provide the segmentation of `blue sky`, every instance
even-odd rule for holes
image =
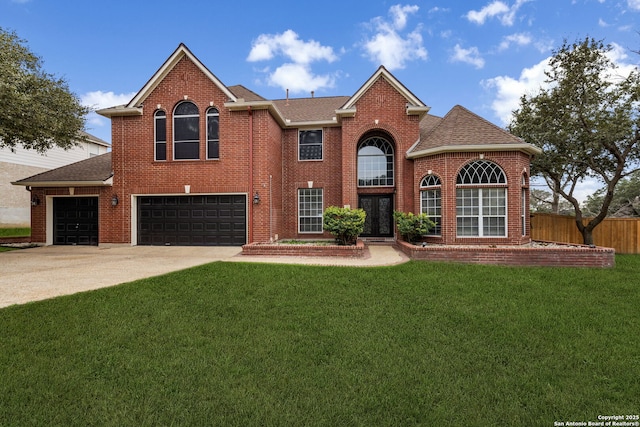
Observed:
[[[327,0],[312,2],[281,0],[232,2],[192,0],[188,2],[165,1],[0,0],[0,27],[15,31],[43,61],[45,71],[66,79],[71,90],[88,105],[99,108],[127,103],[182,42],[226,85],[241,84],[269,99],[282,99],[288,87],[292,97],[307,96],[313,89],[316,96],[352,95],[380,65],[384,65],[437,115],[443,116],[457,103],[501,126],[505,126],[521,95],[534,91],[543,83],[545,65],[554,48],[559,47],[565,39],[571,42],[590,36],[615,45],[612,57],[624,73],[640,62],[640,56],[631,51],[640,49],[640,0],[515,0],[423,1]],[[110,121],[94,115],[89,118],[87,131],[110,142]]]

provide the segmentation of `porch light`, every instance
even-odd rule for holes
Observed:
[[[31,206],[38,206],[40,203],[40,199],[36,196],[38,195],[33,195],[31,199]]]
[[[119,202],[118,196],[115,193],[112,197],[111,202],[112,206],[117,206]]]
[[[254,204],[258,204],[260,201],[260,197],[258,192],[256,192],[253,197],[253,202]]]

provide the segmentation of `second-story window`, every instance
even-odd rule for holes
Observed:
[[[209,108],[207,111],[207,159],[219,159],[219,111],[215,108]]]
[[[323,133],[321,129],[315,130],[303,130],[299,131],[299,160],[323,160]]]
[[[174,160],[196,160],[200,158],[199,155],[199,112],[197,107],[193,102],[185,101],[177,105],[174,111],[173,124],[174,122]]]
[[[155,160],[160,161],[166,160],[166,115],[165,111],[157,110],[154,116],[154,120],[155,146],[154,150],[155,152]]]

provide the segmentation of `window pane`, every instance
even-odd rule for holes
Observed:
[[[436,190],[425,190],[421,191],[421,212],[427,214],[431,220],[436,224],[426,235],[441,235],[441,189]]]
[[[176,107],[174,115],[199,115],[199,112],[197,106],[191,102],[183,102]]]
[[[208,139],[218,139],[219,137],[219,116],[213,116],[209,115],[207,118],[207,134]]]
[[[157,117],[155,121],[155,128],[156,142],[166,142],[166,117],[159,118]]]
[[[155,159],[161,161],[167,160],[166,159],[166,143],[164,142],[160,142],[155,144]]]
[[[298,206],[299,228],[299,233],[321,233],[323,230],[323,189],[298,189]]]
[[[218,159],[219,157],[219,144],[218,140],[213,140],[215,141],[208,141],[207,144],[207,153],[208,159]]]
[[[174,131],[175,137],[176,142],[181,141],[188,141],[199,140],[199,117],[176,117],[174,123],[175,121],[175,127]]]
[[[177,142],[173,145],[175,145],[175,159],[179,160],[188,159],[199,159],[199,142],[197,141],[195,142]]]
[[[299,132],[299,160],[322,160],[323,135],[321,130],[305,130]]]

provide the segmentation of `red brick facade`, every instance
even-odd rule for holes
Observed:
[[[247,232],[246,243],[269,242],[279,238],[329,238],[329,234],[298,233],[298,190],[311,186],[322,189],[324,206],[358,206],[358,196],[363,194],[392,195],[393,209],[406,212],[420,210],[420,181],[429,173],[437,175],[442,183],[442,235],[427,240],[442,243],[520,244],[530,241],[528,221],[523,231],[521,223],[523,208],[528,220],[528,183],[530,154],[506,144],[499,151],[493,146],[485,151],[462,149],[411,158],[407,154],[425,134],[420,124],[428,109],[382,67],[343,108],[337,108],[333,117],[312,123],[302,120],[299,125],[280,114],[270,101],[258,99],[231,98],[231,92],[212,76],[182,45],[152,79],[126,109],[104,109],[103,114],[112,120],[112,157],[113,181],[111,186],[75,188],[74,195],[97,195],[99,199],[99,243],[136,244],[136,200],[141,195],[238,194],[246,196]],[[489,238],[460,238],[456,236],[456,175],[466,163],[480,158],[497,163],[507,176],[507,237]],[[381,135],[392,144],[394,155],[394,185],[358,188],[358,144],[369,135]],[[187,99],[199,108],[200,160],[173,160],[173,111],[176,105]],[[34,188],[34,193],[44,202],[32,210],[33,241],[50,242],[46,229],[52,227],[51,210],[46,207],[52,196],[69,196],[69,188]],[[323,129],[322,160],[302,161],[298,159],[299,129]],[[206,130],[205,110],[214,106],[219,112],[219,159],[206,160]],[[159,110],[166,112],[167,138],[166,160],[154,161],[154,114]],[[118,196],[119,204],[112,206],[112,195]],[[254,196],[259,196],[260,203],[253,203]]]

